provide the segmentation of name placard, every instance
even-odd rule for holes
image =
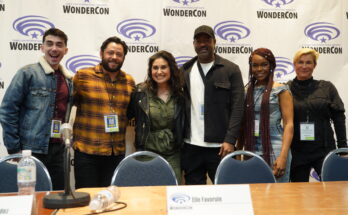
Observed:
[[[179,186],[167,187],[167,210],[169,215],[186,214],[194,215],[195,214],[199,215],[206,214],[210,215],[214,214],[225,215],[237,214],[242,215],[254,215],[249,185],[222,185],[206,186]]]
[[[18,196],[4,196],[0,197],[0,215],[31,215],[32,213],[33,199],[33,195],[22,195]]]

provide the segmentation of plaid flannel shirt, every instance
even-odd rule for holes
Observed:
[[[73,81],[74,85],[74,103],[77,107],[76,117],[74,125],[74,149],[84,153],[96,155],[112,155],[113,151],[115,155],[124,154],[125,152],[125,132],[128,121],[127,116],[127,110],[130,100],[132,91],[134,90],[135,82],[131,76],[120,70],[115,81],[111,81],[110,77],[104,73],[104,70],[100,64],[94,67],[79,70],[74,77]],[[105,131],[104,115],[117,114],[118,120],[119,132],[107,133]]]

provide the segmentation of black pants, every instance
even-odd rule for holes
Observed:
[[[84,153],[75,150],[74,160],[75,182],[75,189],[87,187],[106,187],[110,185],[113,174],[115,169],[119,163],[124,157],[124,155],[112,156],[107,156],[91,155]]]
[[[189,185],[200,184],[206,184],[207,177],[206,179],[207,172],[210,179],[214,184],[215,174],[218,166],[221,160],[221,158],[218,154],[221,148],[217,147],[210,148],[197,146],[185,143],[182,152],[182,169],[184,170],[185,184]]]
[[[65,145],[62,143],[50,143],[49,146],[48,150],[48,154],[41,154],[33,153],[32,155],[40,160],[46,167],[47,168],[50,175],[53,187],[53,190],[64,190],[64,151]]]
[[[308,182],[311,168],[314,168],[320,178],[323,161],[324,158],[322,158],[312,162],[300,165],[294,166],[292,164],[290,172],[290,178],[291,182]]]

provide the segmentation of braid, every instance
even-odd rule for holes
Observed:
[[[255,151],[255,143],[256,141],[254,131],[255,133],[255,128],[254,91],[256,80],[253,76],[251,67],[253,55],[257,54],[267,59],[270,64],[270,73],[269,73],[267,85],[263,94],[261,103],[260,122],[260,135],[262,143],[263,153],[263,157],[268,164],[271,165],[271,156],[273,152],[270,135],[270,125],[269,100],[273,85],[273,72],[276,66],[276,62],[273,53],[269,49],[261,48],[256,50],[249,56],[249,82],[247,86],[247,93],[244,106],[245,107],[242,125],[242,129],[240,140],[241,144],[245,146],[245,150]]]
[[[261,105],[260,122],[261,120],[260,132],[262,144],[263,152],[263,156],[266,162],[270,165],[271,165],[272,145],[271,146],[270,133],[270,128],[269,130],[270,124],[269,101],[271,90],[272,92],[273,80],[273,71],[271,70],[270,74],[268,79],[269,79],[265,90],[263,94]]]
[[[244,106],[245,106],[244,117],[243,124],[242,126],[243,130],[241,138],[241,142],[245,145],[245,149],[249,151],[254,151],[254,143],[255,139],[254,134],[254,98],[253,93],[255,85],[255,79],[251,78],[247,86],[247,93]]]

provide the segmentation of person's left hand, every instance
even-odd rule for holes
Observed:
[[[282,157],[279,156],[275,161],[273,165],[273,173],[276,178],[282,177],[285,173],[286,163],[286,158]]]
[[[223,142],[220,149],[219,156],[221,156],[221,158],[222,158],[228,154],[234,151],[235,149],[234,145],[226,142]]]

